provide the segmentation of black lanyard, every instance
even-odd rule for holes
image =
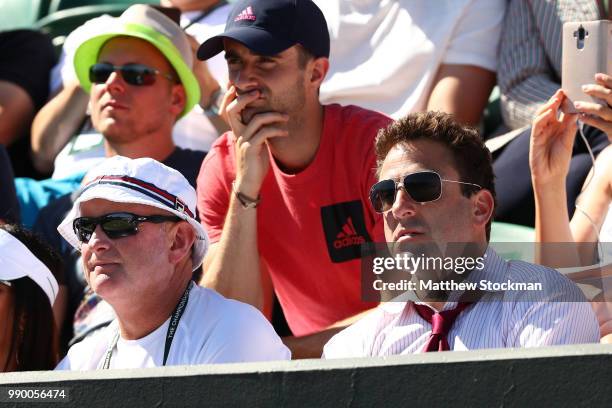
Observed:
[[[194,284],[194,282],[190,281],[171,316],[167,332],[166,337],[163,361],[163,366],[167,365],[166,364],[170,349],[175,333],[188,301],[190,291]],[[118,329],[106,352],[104,363],[101,369],[110,369],[110,362],[113,351],[117,345],[120,335]]]
[[[219,2],[215,5],[208,9],[204,11],[182,28],[183,30],[184,31],[191,26],[196,23],[202,20],[203,19],[215,10],[227,4],[227,1],[224,0]]]

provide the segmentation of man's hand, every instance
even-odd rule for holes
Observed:
[[[269,168],[269,153],[266,143],[269,138],[289,136],[285,125],[288,120],[288,115],[276,112],[256,113],[247,125],[243,123],[241,113],[249,104],[257,99],[260,91],[256,90],[240,94],[236,93],[236,89],[232,87],[234,94],[233,99],[227,106],[225,110],[228,121],[236,139],[236,190],[249,197],[255,198],[259,196],[261,186]],[[229,91],[227,95],[225,99],[232,98]]]
[[[600,129],[607,134],[608,137],[612,142],[612,77],[603,73],[599,73],[595,75],[596,84],[587,84],[582,87],[584,93],[590,96],[601,99],[606,102],[605,106],[593,102],[579,101],[574,103],[576,109],[581,113],[580,118],[584,123]]]
[[[552,181],[564,181],[568,173],[576,128],[576,114],[563,113],[562,117],[558,119],[559,110],[566,97],[562,90],[558,90],[548,102],[539,109],[532,125],[529,160],[534,184],[545,185]]]
[[[219,115],[225,122],[229,124],[229,119],[227,110],[228,106],[231,102],[235,100],[236,96],[236,91],[235,87],[228,82],[226,88],[227,90],[224,95],[221,103],[219,107]]]

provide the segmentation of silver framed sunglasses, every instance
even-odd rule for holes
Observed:
[[[395,200],[397,191],[402,187],[406,192],[414,201],[422,204],[438,200],[442,194],[442,182],[448,182],[472,186],[480,190],[484,187],[477,184],[455,180],[443,179],[437,172],[430,170],[407,174],[399,181],[389,179],[380,181],[372,186],[369,197],[373,207],[376,212],[383,213],[391,209]]]

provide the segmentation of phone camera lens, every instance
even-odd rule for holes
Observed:
[[[585,39],[589,34],[587,30],[581,25],[579,27],[573,34],[577,41],[576,40],[576,45],[578,49],[583,49],[585,44]]]

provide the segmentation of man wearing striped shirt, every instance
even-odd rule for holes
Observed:
[[[495,192],[490,155],[475,130],[459,125],[450,115],[429,112],[412,114],[392,124],[379,134],[376,143],[379,182],[372,187],[370,198],[375,210],[383,213],[385,236],[391,253],[395,256],[410,252],[413,257],[425,259],[434,255],[432,248],[446,248],[447,255],[461,243],[461,252],[454,251],[449,260],[455,261],[455,269],[426,270],[422,265],[412,273],[415,290],[403,294],[409,301],[384,303],[366,317],[333,337],[324,348],[324,358],[395,355],[432,351],[511,347],[534,347],[547,345],[597,342],[599,338],[598,324],[591,308],[575,285],[554,270],[519,261],[505,262],[488,246],[491,220],[495,204]],[[431,290],[450,282],[453,287],[475,282],[478,290],[453,291]],[[458,253],[476,259],[471,270],[463,272],[457,268]],[[544,288],[539,291],[503,290],[509,283],[524,287]],[[417,249],[424,252],[425,256],[418,255]]]

